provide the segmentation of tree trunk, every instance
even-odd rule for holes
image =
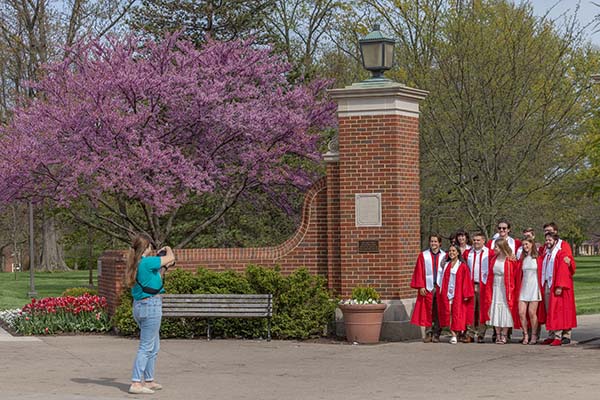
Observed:
[[[58,271],[56,270],[64,271],[69,270],[63,258],[63,254],[62,247],[58,244],[59,234],[57,230],[54,216],[48,216],[44,214],[42,230],[43,237],[42,244],[41,260],[38,269],[42,271]]]

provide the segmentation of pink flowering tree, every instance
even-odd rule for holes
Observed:
[[[159,42],[146,41],[134,36],[81,43],[70,49],[64,61],[47,66],[44,79],[33,85],[38,97],[17,108],[10,124],[1,130],[0,179],[3,183],[0,201],[5,204],[28,197],[64,208],[81,221],[112,236],[127,241],[134,232],[148,232],[158,246],[168,240],[184,208],[204,206],[208,198],[218,199],[218,205],[202,220],[185,222],[185,233],[176,245],[182,248],[217,220],[237,201],[253,190],[259,189],[281,199],[283,186],[307,187],[315,178],[298,166],[321,159],[318,150],[319,133],[334,124],[332,103],[323,99],[324,81],[302,86],[291,85],[285,78],[289,67],[267,49],[253,47],[248,43],[210,41],[199,49],[173,35]]]

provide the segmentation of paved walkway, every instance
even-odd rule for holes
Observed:
[[[241,399],[277,400],[356,399],[531,399],[598,399],[600,391],[600,315],[579,316],[580,327],[572,335],[580,343],[562,347],[482,344],[426,344],[419,342],[389,343],[367,346],[356,346],[338,343],[318,343],[287,341],[193,340],[163,340],[157,368],[159,380],[166,388],[153,395],[127,395],[131,365],[138,344],[137,340],[108,336],[71,336],[10,339],[0,334],[0,351],[2,363],[0,374],[0,399],[35,399],[64,400],[141,398],[154,399]]]

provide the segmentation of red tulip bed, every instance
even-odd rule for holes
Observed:
[[[76,297],[70,296],[42,298],[38,300],[34,299],[22,308],[19,314],[11,323],[13,329],[18,333],[24,335],[37,335],[73,332],[105,332],[111,329],[110,319],[107,312],[107,303],[105,298],[95,295],[86,294]]]

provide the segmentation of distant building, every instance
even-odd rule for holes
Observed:
[[[578,255],[585,256],[600,255],[600,237],[596,237],[596,238],[589,240],[584,241],[579,247]]]

